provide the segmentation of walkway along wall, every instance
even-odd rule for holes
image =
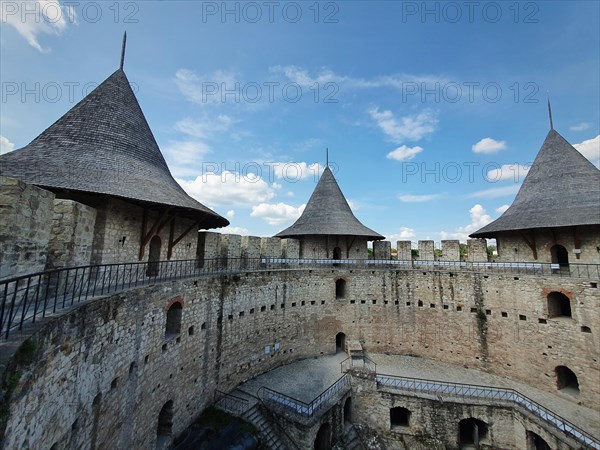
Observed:
[[[165,283],[131,291],[89,303],[49,323],[33,338],[3,381],[11,396],[4,448],[102,448],[153,448],[159,413],[167,402],[173,401],[172,435],[178,435],[212,401],[215,388],[227,392],[241,382],[289,361],[335,352],[335,335],[343,331],[348,339],[359,340],[366,351],[410,354],[482,369],[531,384],[592,408],[600,407],[598,356],[600,320],[600,296],[594,282],[582,279],[525,276],[511,277],[469,272],[323,269],[259,272]],[[577,375],[580,392],[577,397],[557,390],[556,366],[566,366]],[[569,299],[572,317],[549,317],[547,293],[559,290]],[[336,298],[335,280],[342,278],[347,282],[344,298]]]

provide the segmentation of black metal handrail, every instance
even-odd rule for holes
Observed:
[[[533,263],[493,263],[433,261],[361,260],[264,258],[217,258],[201,260],[186,260],[120,263],[61,268],[0,280],[0,336],[9,337],[11,330],[22,329],[24,325],[34,324],[37,320],[91,298],[113,294],[132,288],[163,282],[199,276],[224,275],[248,272],[301,269],[321,269],[325,268],[367,270],[435,270],[470,271],[500,274],[553,275],[600,279],[600,264],[571,264],[568,269],[553,270],[551,264]]]
[[[372,360],[365,355],[360,356],[362,357],[357,358],[349,357],[340,362],[341,373],[345,373],[350,370],[365,371],[369,373],[376,373],[377,364]],[[355,366],[354,361],[358,359],[362,362],[362,366]]]
[[[511,403],[523,408],[580,442],[585,448],[600,449],[600,442],[596,439],[567,420],[513,389],[488,386],[439,381],[383,374],[377,374],[375,379],[378,384],[398,389],[435,394],[442,394],[461,397],[480,398]]]
[[[284,407],[287,410],[305,417],[312,417],[318,410],[327,405],[329,400],[339,392],[345,388],[350,386],[350,379],[346,373],[309,403],[304,402],[287,395],[264,386],[258,389],[257,394],[263,404],[269,403]]]
[[[213,404],[216,406],[220,406],[222,409],[240,416],[244,414],[249,408],[249,400],[235,395],[230,393],[226,393],[217,389],[214,393],[214,400]]]

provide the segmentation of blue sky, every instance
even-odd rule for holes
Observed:
[[[231,220],[231,232],[269,236],[290,225],[297,218],[315,186],[320,165],[324,165],[327,146],[334,173],[357,217],[366,225],[391,239],[460,239],[494,219],[511,203],[549,128],[546,97],[550,91],[555,128],[598,166],[600,117],[600,2],[481,2],[471,5],[460,2],[227,2],[22,2],[2,1],[1,58],[2,97],[0,131],[3,153],[26,145],[118,67],[123,30],[128,32],[125,71],[174,176],[191,195]]]

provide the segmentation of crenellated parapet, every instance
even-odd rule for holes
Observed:
[[[295,259],[299,258],[299,242],[295,239],[283,239],[271,237],[244,236],[233,234],[223,234],[212,232],[200,231],[198,241],[198,257],[201,259],[211,259],[220,258],[224,261],[229,259],[286,258]]]
[[[270,237],[243,236],[232,234],[223,234],[212,232],[200,232],[198,243],[198,255],[203,255],[204,259],[222,258],[227,259],[243,258],[247,259],[266,258],[283,258],[294,259],[301,258],[299,240],[290,238],[286,239]],[[413,252],[413,243],[409,241],[396,241],[396,246],[392,247],[391,241],[373,241],[373,255],[365,259],[360,257],[352,259],[395,260],[402,261],[455,261],[484,262],[488,261],[487,244],[486,239],[468,239],[466,245],[466,254],[461,257],[460,248],[460,242],[456,240],[442,240],[440,249],[436,248],[433,240],[421,240],[417,242],[417,251]]]

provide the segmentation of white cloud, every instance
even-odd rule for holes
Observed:
[[[228,210],[226,214],[226,217],[231,219],[232,218],[235,216],[235,210]]]
[[[316,181],[322,173],[325,167],[317,163],[313,163],[309,164],[305,162],[265,162],[264,165],[269,166],[276,178],[290,182],[294,182],[311,177],[313,177]]]
[[[439,233],[442,240],[451,239],[457,239],[462,241],[466,241],[469,235],[493,221],[492,219],[487,213],[484,207],[479,204],[475,204],[469,211],[471,221],[467,226],[459,227],[453,232],[449,232],[443,231]]]
[[[392,241],[392,242],[400,240],[410,240],[416,237],[416,234],[414,229],[406,227],[402,227],[399,233],[395,233],[388,235],[386,235],[386,240]]]
[[[411,147],[405,146],[407,145],[402,145],[391,152],[387,154],[387,158],[396,160],[400,161],[405,160],[412,160],[415,156],[423,151],[423,148],[419,146]]]
[[[600,167],[600,134],[594,138],[584,141],[578,144],[572,145],[581,153],[591,162],[598,167]]]
[[[570,129],[572,131],[582,131],[586,130],[590,128],[590,124],[585,122],[579,124],[571,126]]]
[[[506,141],[497,141],[491,138],[487,137],[481,140],[472,146],[472,152],[477,153],[488,154],[495,153],[506,148]]]
[[[418,114],[409,116],[403,116],[398,120],[390,110],[380,111],[377,107],[373,107],[368,111],[372,119],[376,121],[377,125],[392,142],[399,144],[405,141],[417,141],[434,132],[437,126],[438,120],[434,112],[430,110],[425,110]]]
[[[197,75],[194,71],[186,69],[178,69],[175,74],[175,82],[181,93],[185,96],[188,101],[199,104],[219,104],[223,103],[222,94],[226,90],[239,93],[241,91],[236,88],[236,78],[234,74],[219,70],[207,75]],[[229,95],[225,100],[232,102],[236,99]]]
[[[523,180],[529,171],[530,167],[518,164],[505,164],[498,168],[493,169],[487,172],[486,177],[487,181],[493,182],[507,180],[511,180],[515,182],[518,182]]]
[[[500,214],[504,213],[510,206],[511,205],[505,204],[495,209],[496,212]]]
[[[228,130],[235,121],[229,116],[222,114],[216,117],[216,119],[209,119],[206,115],[201,119],[197,119],[185,118],[176,123],[175,128],[178,131],[193,137],[201,139],[205,139],[208,138],[217,132],[223,132]]]
[[[251,216],[261,218],[271,225],[281,225],[289,223],[299,218],[303,211],[306,205],[304,204],[297,208],[281,202],[280,203],[274,204],[263,203],[252,207]]]
[[[250,234],[248,229],[241,227],[235,226],[231,226],[231,225],[224,228],[223,228],[216,230],[220,233],[225,234],[249,235]]]
[[[517,193],[521,185],[515,184],[513,185],[496,188],[492,188],[478,191],[468,196],[471,198],[486,198],[490,199],[504,196],[513,195]]]
[[[199,141],[170,141],[164,149],[165,157],[169,163],[169,167],[175,177],[189,177],[196,176],[199,171],[195,167],[200,163],[200,159],[210,151],[209,147],[204,143]]]
[[[261,178],[251,173],[243,176],[237,173],[228,171],[224,171],[220,174],[210,172],[196,178],[192,181],[188,181],[181,179],[175,179],[189,195],[206,205],[214,205],[218,206],[231,205],[238,205],[245,206],[268,201],[275,196],[273,189]]]
[[[38,35],[43,34],[56,35],[60,35],[65,31],[69,24],[77,24],[76,15],[73,6],[62,6],[58,0],[41,0],[31,1],[9,2],[4,0],[1,8],[2,12],[2,22],[14,27],[19,34],[33,47],[39,51],[44,53],[50,50],[43,48],[38,39]]]
[[[411,194],[403,194],[398,196],[399,199],[403,202],[409,202],[413,203],[418,202],[425,202],[434,200],[440,197],[440,195],[438,194],[415,195]]]
[[[15,144],[5,137],[1,135],[0,136],[0,154],[4,154],[13,151],[15,148]]]
[[[405,89],[408,82],[412,87],[417,83],[425,83],[426,85],[438,83],[446,83],[451,81],[445,77],[430,75],[401,74],[377,76],[369,79],[351,77],[337,74],[328,68],[321,68],[316,74],[312,75],[305,69],[297,66],[291,65],[284,66],[278,65],[269,68],[270,72],[274,74],[282,75],[290,81],[298,84],[304,87],[315,87],[315,83],[322,85],[326,83],[335,83],[339,85],[343,84],[345,88],[384,88],[389,87],[399,89]]]

